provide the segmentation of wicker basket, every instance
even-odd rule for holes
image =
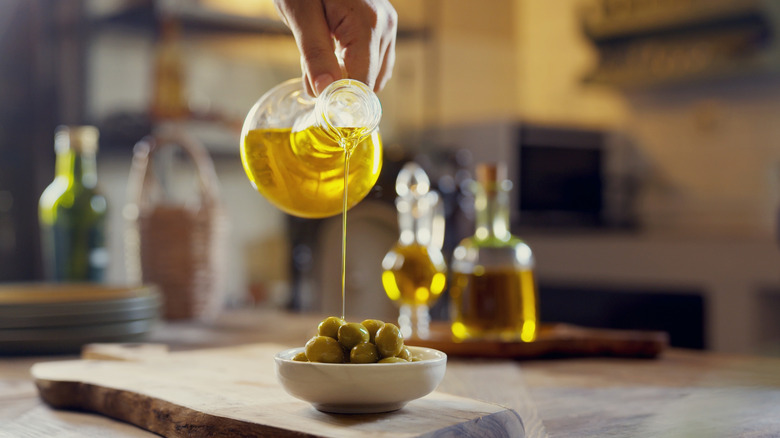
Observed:
[[[219,201],[217,176],[209,155],[199,142],[181,131],[171,130],[143,139],[136,144],[129,180],[128,206],[124,214],[130,221],[126,242],[128,279],[144,283],[152,283],[159,286],[164,296],[164,315],[166,319],[209,319],[217,315],[222,307],[225,270],[225,247],[227,240],[227,220]],[[199,183],[200,206],[192,207],[155,201],[156,195],[162,191],[153,170],[152,162],[159,149],[178,145],[194,163]]]

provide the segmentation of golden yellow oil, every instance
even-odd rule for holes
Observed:
[[[348,178],[345,178],[345,151],[320,128],[313,127],[294,133],[290,128],[258,129],[249,131],[243,139],[241,147],[241,158],[245,172],[257,190],[279,209],[294,216],[309,218],[320,218],[332,216],[342,212],[344,189],[348,180],[347,208],[351,208],[366,196],[378,179],[382,164],[381,140],[377,131],[367,137],[353,148],[349,162]],[[344,138],[353,138],[360,128],[340,128],[340,135]]]
[[[383,261],[383,267],[382,282],[387,296],[396,303],[414,306],[423,305],[429,306],[434,303],[444,289],[446,282],[446,265],[440,250],[414,243],[409,245],[396,244],[388,253]]]
[[[474,274],[454,273],[450,293],[452,309],[452,332],[456,339],[482,338],[491,339],[532,341],[536,338],[538,327],[538,305],[537,294],[533,271],[529,270],[501,270],[480,272],[478,268]]]

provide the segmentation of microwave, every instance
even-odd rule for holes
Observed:
[[[628,136],[620,132],[575,127],[512,122],[486,122],[440,127],[426,132],[426,142],[439,148],[452,149],[467,153],[473,166],[480,162],[500,162],[506,164],[508,177],[514,184],[510,195],[512,226],[544,228],[634,228],[636,224],[636,199],[638,191],[641,160]]]

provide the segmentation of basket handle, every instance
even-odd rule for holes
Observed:
[[[198,181],[203,205],[214,205],[218,203],[219,197],[219,183],[213,163],[208,153],[199,141],[181,129],[170,127],[158,130],[153,135],[142,138],[135,146],[128,187],[129,189],[128,198],[136,203],[139,208],[149,202],[148,189],[151,185],[160,186],[150,166],[155,153],[167,147],[178,146],[189,156],[195,166]]]

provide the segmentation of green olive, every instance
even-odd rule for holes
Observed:
[[[375,345],[371,343],[367,342],[362,342],[353,347],[350,352],[350,363],[376,363],[379,359],[379,354],[377,349]]]
[[[305,344],[305,354],[309,361],[314,362],[337,363],[344,363],[344,353],[341,346],[337,340],[331,337],[325,336],[314,336]]]
[[[362,325],[368,330],[370,337],[370,342],[375,342],[375,336],[378,329],[385,325],[383,321],[375,319],[367,319],[362,322]]]
[[[291,359],[294,361],[308,362],[308,359],[304,351],[302,351],[298,353]]]
[[[412,361],[413,357],[408,347],[404,346],[401,351],[401,352],[396,356],[403,359],[407,361]]]
[[[399,357],[386,357],[382,359],[377,363],[407,363],[408,361]]]
[[[385,323],[377,332],[375,338],[375,342],[380,355],[385,358],[399,355],[404,347],[403,338],[398,327],[391,323]]]
[[[331,316],[319,323],[318,328],[318,334],[321,336],[327,336],[337,340],[338,337],[338,331],[341,326],[345,324],[344,320],[340,318]]]
[[[369,341],[369,332],[362,324],[356,323],[346,323],[340,327],[338,331],[338,342],[347,349],[350,349],[359,344]]]

